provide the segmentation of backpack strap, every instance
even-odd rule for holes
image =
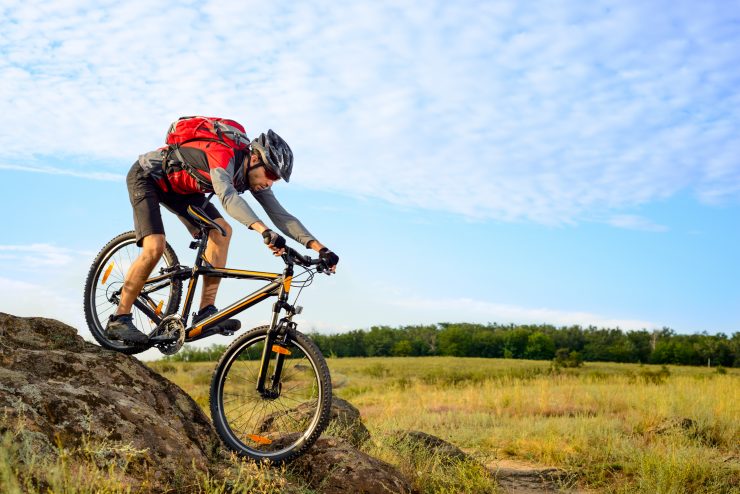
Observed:
[[[171,145],[170,147],[179,160],[181,168],[188,172],[188,173],[198,184],[205,192],[213,189],[212,184],[201,175],[196,168],[189,164],[184,158],[179,148],[183,143],[179,145]],[[194,139],[188,142],[199,140],[203,141],[208,139]],[[214,139],[213,141],[220,142]]]
[[[163,181],[166,187],[166,192],[171,193],[173,190],[172,185],[168,177],[167,169],[169,162],[171,147],[163,154],[162,165],[162,173]]]

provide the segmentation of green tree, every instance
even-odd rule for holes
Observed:
[[[404,339],[395,343],[392,350],[392,354],[395,356],[403,356],[401,357],[410,356],[413,354],[414,350],[412,343],[408,340]]]
[[[440,331],[437,339],[439,347],[439,352],[441,355],[456,356],[469,356],[473,348],[472,332],[468,326],[450,324]]]
[[[555,354],[555,345],[551,337],[540,332],[536,332],[528,336],[527,343],[525,350],[525,357],[529,359],[540,360],[549,360],[553,358]]]
[[[472,338],[472,344],[475,356],[487,358],[502,357],[503,355],[505,343],[503,335],[491,328],[483,328],[473,333]]]
[[[504,355],[510,355],[510,358],[524,358],[529,337],[529,333],[526,329],[518,328],[505,331],[504,336]]]
[[[365,334],[364,338],[366,354],[368,356],[390,356],[393,348],[398,338],[398,331],[386,326],[374,326]]]

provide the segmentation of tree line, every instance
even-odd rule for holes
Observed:
[[[310,335],[325,355],[338,357],[381,356],[447,356],[552,360],[558,351],[575,352],[585,361],[694,365],[716,365],[740,367],[740,332],[736,332],[730,337],[722,333],[711,335],[707,333],[684,335],[667,328],[655,331],[644,330],[624,331],[617,328],[604,328],[575,326],[557,327],[550,325],[513,325],[458,323],[441,323],[433,325],[414,325],[397,327],[379,326],[330,335],[315,333]]]
[[[513,325],[458,323],[440,323],[432,325],[412,325],[396,327],[378,326],[335,334],[321,334],[314,332],[309,335],[325,356],[340,357],[428,356],[443,356],[553,360],[556,356],[570,355],[577,361],[588,361],[715,366],[740,367],[740,332],[736,332],[730,337],[722,333],[712,335],[705,333],[686,335],[677,333],[669,328],[653,331],[646,330],[624,331],[618,328],[604,328],[575,326],[557,327],[550,325]],[[177,354],[166,359],[174,361],[210,361],[219,359],[226,347],[222,344],[203,349],[187,346]]]

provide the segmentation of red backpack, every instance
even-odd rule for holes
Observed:
[[[234,155],[241,154],[249,149],[250,141],[243,126],[234,120],[212,117],[191,116],[180,118],[171,124],[166,135],[166,143],[169,147],[164,162],[164,174],[169,190],[173,189],[166,177],[175,176],[184,170],[193,178],[204,191],[212,191],[212,185],[210,179],[210,169],[197,162],[188,162],[181,152],[181,147],[188,147],[187,143],[202,142],[217,142],[233,150]]]

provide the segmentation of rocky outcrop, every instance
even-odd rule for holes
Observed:
[[[475,460],[469,455],[456,446],[433,435],[419,431],[395,431],[397,432],[386,434],[390,441],[400,448],[428,452],[436,456],[444,463],[452,463],[456,461],[467,461],[474,462]]]
[[[293,462],[294,466],[309,483],[312,487],[325,494],[344,494],[351,493],[364,494],[413,493],[412,486],[400,473],[397,469],[354,448],[349,441],[334,437],[325,437],[318,440],[308,452]]]
[[[54,320],[41,318],[20,318],[0,313],[0,433],[11,431],[19,434],[39,454],[54,454],[52,445],[75,448],[86,442],[102,443],[121,442],[131,445],[128,451],[139,451],[133,462],[127,458],[128,468],[153,471],[155,477],[166,478],[193,466],[204,471],[208,469],[219,447],[219,442],[210,421],[197,404],[177,386],[151,370],[134,358],[106,350],[84,341],[73,328]]]
[[[10,435],[32,461],[45,461],[57,455],[60,446],[68,450],[85,450],[87,444],[95,444],[104,457],[99,459],[102,466],[116,464],[125,468],[125,480],[134,491],[165,491],[172,487],[172,479],[187,478],[183,473],[198,469],[201,473],[223,478],[234,468],[229,464],[234,459],[222,446],[209,420],[198,405],[181,389],[132,357],[105,350],[82,339],[74,328],[54,320],[42,318],[22,318],[0,313],[0,437]],[[322,493],[347,492],[369,493],[412,492],[408,482],[393,466],[367,455],[355,448],[371,437],[361,420],[359,411],[346,401],[335,398],[332,406],[330,427],[325,434],[291,469],[302,475],[313,488]],[[189,492],[180,485],[177,492]],[[343,437],[326,437],[328,433]]]
[[[361,447],[366,441],[370,439],[370,433],[362,421],[360,411],[350,403],[340,398],[333,397],[329,425],[326,431],[326,434],[340,437],[348,441],[355,447]]]

